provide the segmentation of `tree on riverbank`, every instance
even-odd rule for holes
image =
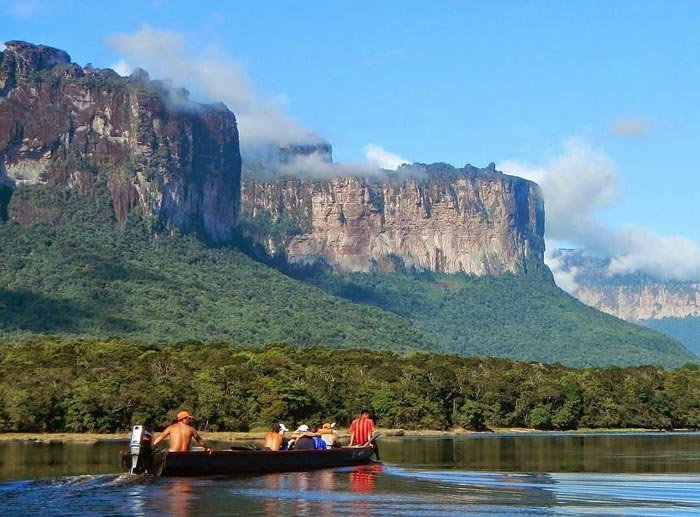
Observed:
[[[197,415],[201,427],[222,431],[243,431],[276,421],[319,423],[330,419],[346,425],[361,407],[370,406],[378,424],[384,427],[415,429],[514,427],[563,430],[579,428],[698,428],[700,420],[700,369],[696,364],[669,371],[652,366],[579,369],[485,357],[475,358],[422,353],[406,355],[361,349],[335,350],[319,347],[301,349],[278,343],[255,349],[227,344],[206,345],[196,342],[157,345],[117,340],[74,340],[62,338],[39,338],[18,343],[0,345],[0,432],[111,432],[127,430],[135,422],[158,428],[166,424],[182,406]]]

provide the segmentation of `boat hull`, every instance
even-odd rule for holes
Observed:
[[[369,464],[375,449],[371,446],[365,447],[346,447],[323,450],[276,451],[260,450],[234,450],[155,453],[147,473],[158,476],[195,476],[228,475],[309,470]],[[128,472],[131,462],[131,456],[122,456],[122,463]]]

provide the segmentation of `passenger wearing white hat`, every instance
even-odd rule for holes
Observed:
[[[289,449],[293,449],[314,448],[309,446],[307,440],[313,443],[313,438],[316,434],[305,424],[300,424],[297,428],[291,435],[288,446]]]

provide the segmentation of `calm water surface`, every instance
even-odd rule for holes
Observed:
[[[452,438],[386,438],[380,442],[383,464],[330,470],[245,477],[147,479],[118,473],[117,454],[127,443],[71,444],[0,443],[0,514],[17,515],[284,515],[312,514],[317,515],[499,515],[532,516],[586,515],[673,516],[700,515],[700,433],[672,434],[515,435],[511,436],[475,435]]]

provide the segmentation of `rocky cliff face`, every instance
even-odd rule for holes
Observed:
[[[12,40],[0,54],[0,217],[16,219],[23,223],[30,222],[37,214],[29,207],[14,210],[10,200],[12,192],[27,185],[43,185],[65,187],[80,192],[90,191],[101,180],[107,187],[116,219],[121,220],[134,211],[154,218],[161,228],[195,232],[212,241],[228,241],[233,233],[239,208],[240,156],[235,115],[222,104],[204,105],[189,101],[186,91],[171,88],[161,81],[150,81],[146,72],[140,71],[125,79],[112,71],[77,66],[65,51]]]
[[[570,293],[587,305],[630,322],[668,318],[700,317],[700,283],[664,281],[641,274],[611,275],[607,271],[611,259],[593,257],[580,250],[554,250],[552,255],[560,270],[573,278],[576,286]]]
[[[700,284],[696,283],[678,284],[647,283],[640,285],[580,285],[573,295],[584,303],[622,319],[633,322],[644,320],[668,318],[700,317]]]
[[[380,178],[339,177],[321,181],[291,178],[268,181],[246,176],[242,185],[242,216],[256,238],[272,254],[284,253],[290,262],[307,264],[322,261],[341,271],[389,271],[399,264],[442,272],[462,272],[479,275],[497,275],[506,272],[520,273],[543,265],[544,241],[544,212],[542,196],[537,185],[523,179],[504,175],[491,168],[479,169],[469,166],[460,170],[441,164],[429,165],[402,166],[395,174],[388,173]]]

